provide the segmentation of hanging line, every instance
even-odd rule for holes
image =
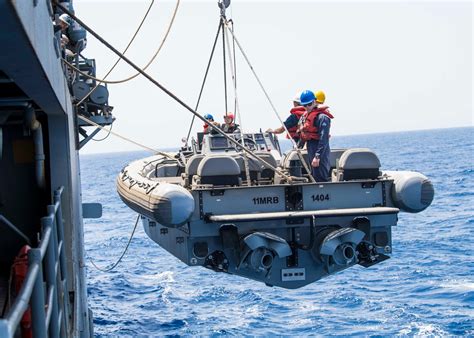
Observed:
[[[111,124],[108,130],[104,129],[102,129],[107,131],[107,135],[104,137],[100,139],[98,139],[92,138],[93,141],[99,142],[103,141],[108,138],[111,134],[112,128],[113,128],[113,124]]]
[[[224,79],[224,88],[225,108],[225,113],[227,116],[228,108],[228,103],[227,98],[228,100],[227,89],[227,77],[226,56],[225,47],[226,43],[225,38],[225,34],[222,34],[223,57],[223,65],[224,69],[223,73]],[[222,30],[224,33],[225,17],[226,16],[222,16],[221,19]]]
[[[77,113],[77,117],[82,120],[96,127],[109,132],[111,134],[121,139],[131,143],[151,152],[164,156],[175,161],[179,162],[178,159],[168,153],[163,152],[134,141],[131,139],[112,131],[111,129],[107,130],[105,127],[101,126],[93,121],[82,115],[78,114]]]
[[[237,105],[235,106],[234,119],[238,114],[240,129],[239,127],[240,139],[243,147],[245,143],[244,134],[245,136],[244,129],[242,123],[240,111],[238,103],[238,99],[236,83],[235,72],[233,66],[232,57],[228,35],[226,28],[225,33],[228,42],[227,45],[227,49],[228,53],[229,61],[233,83],[235,103]],[[244,159],[244,166],[247,179],[247,185],[251,187],[251,179],[250,174],[248,157],[244,151],[243,155]]]
[[[207,78],[208,74],[211,64],[215,50],[220,32],[221,32],[222,26],[221,19],[219,19],[219,23],[217,32],[212,49],[211,53],[205,73],[196,105],[194,110],[198,110],[199,105],[203,91]],[[195,115],[193,115],[186,139],[186,144],[187,146],[188,142],[192,129],[195,119]]]
[[[139,72],[152,83],[159,88],[183,107],[205,123],[207,123],[207,120],[174,94],[147,73],[141,69],[127,57],[123,55],[115,48],[70,11],[58,2],[60,0],[53,0],[57,7],[61,9],[103,44],[117,55],[119,56],[133,68]],[[222,130],[218,127],[212,124],[209,124],[210,128],[224,137],[231,143],[239,147],[240,147],[252,157],[256,159],[268,168],[273,170],[288,181],[289,183],[293,183],[293,178],[263,159],[256,155],[250,150],[240,144],[234,139],[230,137]]]
[[[227,30],[231,33],[240,51],[244,57],[252,72],[265,95],[275,114],[284,128],[286,132],[289,136],[288,130],[283,121],[279,115],[273,103],[264,87],[248,58],[234,33],[229,27],[228,22],[226,22],[226,26]],[[296,151],[300,159],[300,160],[308,174],[312,183],[316,183],[316,182],[309,169],[308,165],[304,159],[303,155],[302,155],[300,150],[297,146],[294,140],[290,137],[293,147]]]
[[[88,258],[91,264],[98,270],[104,272],[109,272],[111,271],[120,263],[128,249],[130,244],[132,240],[138,224],[139,218],[140,220],[140,215],[137,215],[137,217],[133,230],[126,246],[122,253],[116,262],[114,263],[109,267],[102,268],[96,265],[93,260],[89,257]]]
[[[237,78],[236,61],[235,44],[235,40],[234,38],[232,39],[233,43],[233,49],[232,54],[233,52],[234,71],[234,85],[236,89],[237,87]],[[236,110],[237,102],[237,98],[234,98],[234,113]],[[232,32],[234,32],[234,23],[232,19],[229,20],[229,21],[232,25]],[[232,13],[232,7],[231,9],[231,15]]]
[[[151,0],[151,2],[146,12],[139,25],[128,44],[124,50],[123,50],[122,54],[126,53],[138,34],[148,15],[153,5],[155,0]],[[95,85],[95,87],[90,90],[77,104],[76,102],[76,107],[80,105],[82,103],[100,86],[100,82]],[[115,63],[106,74],[103,79],[104,80],[108,79],[107,78],[115,68],[121,60],[119,57]]]
[[[100,79],[92,76],[82,71],[64,59],[61,59],[64,63],[75,71],[84,76],[90,79],[97,81],[101,83],[112,84],[118,84],[126,82],[131,80],[135,78],[139,75],[150,66],[158,55],[162,48],[169,34],[174,22],[178,9],[181,0],[177,0],[173,15],[167,30],[163,39],[158,49],[153,56],[149,62],[142,68],[136,67],[137,73],[127,78],[120,80],[110,80]],[[85,28],[86,26],[82,25],[80,20],[73,14],[62,6],[57,0],[53,0],[61,9],[72,18],[80,24]],[[118,55],[124,55],[115,50],[113,51]],[[90,31],[89,32],[93,35],[97,37],[95,34]],[[126,58],[122,57],[120,58],[126,60]],[[73,15],[70,15],[67,13],[71,13]]]

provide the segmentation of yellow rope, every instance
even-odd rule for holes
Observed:
[[[117,84],[126,82],[131,80],[137,77],[141,73],[139,72],[125,79],[112,81],[110,80],[100,79],[83,72],[73,65],[66,60],[62,59],[63,62],[69,67],[80,74],[88,78],[102,83],[111,84]],[[143,71],[147,69],[153,62],[161,50],[168,36],[175,19],[178,9],[181,0],[177,0],[173,15],[170,22],[164,37],[158,49],[151,59],[142,69]]]
[[[138,34],[148,15],[153,5],[155,0],[151,0],[151,2],[144,16],[139,25],[128,44],[122,53],[123,54],[125,54],[128,50],[131,45]],[[76,102],[76,106],[78,106],[83,102],[100,86],[100,83],[101,82],[97,83],[95,87],[88,92],[88,94],[83,97],[77,104]],[[120,58],[119,57],[115,63],[106,74],[103,79],[104,80],[108,77],[122,59]]]

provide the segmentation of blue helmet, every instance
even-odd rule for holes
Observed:
[[[206,114],[205,116],[204,114],[204,118],[207,120],[211,120],[214,121],[214,119],[212,115],[210,114]]]
[[[300,104],[302,105],[306,105],[311,103],[315,100],[315,96],[313,92],[309,90],[306,90],[302,92],[300,96]]]

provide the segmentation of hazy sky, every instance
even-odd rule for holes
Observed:
[[[471,1],[457,2],[393,2],[253,1],[233,0],[226,14],[234,20],[236,35],[283,119],[287,116],[296,92],[305,89],[324,90],[334,116],[331,133],[336,136],[341,135],[452,127],[473,125],[473,29],[472,25],[473,5]],[[195,105],[219,20],[217,1],[182,1],[172,31],[154,64],[148,70],[149,74],[191,106]],[[113,130],[148,146],[158,148],[177,147],[187,133],[192,115],[142,76],[124,84],[109,86],[110,100],[116,120]],[[149,1],[97,1],[75,0],[76,14],[120,50],[126,46],[148,7]],[[237,87],[244,131],[279,127],[279,122],[239,52],[237,58]],[[156,0],[151,14],[127,55],[139,65],[145,65],[160,44],[175,5],[174,1]],[[199,112],[213,114],[221,122],[224,109],[222,46],[219,42]],[[97,59],[99,77],[103,76],[117,58],[89,34],[86,56]],[[134,150],[139,148],[111,136],[104,142],[87,144],[84,153]],[[136,72],[123,62],[109,78],[114,80],[124,78]],[[229,80],[229,102],[233,102],[233,90]],[[196,122],[194,132],[202,130],[202,122]]]

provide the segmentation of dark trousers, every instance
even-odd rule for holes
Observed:
[[[330,181],[330,166],[329,159],[330,151],[329,144],[324,148],[320,155],[320,162],[319,167],[312,167],[311,164],[312,161],[318,148],[318,140],[307,140],[308,159],[310,167],[312,171],[312,175],[317,182],[326,182]]]

